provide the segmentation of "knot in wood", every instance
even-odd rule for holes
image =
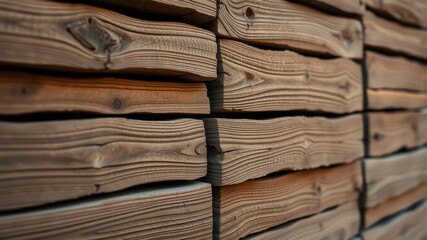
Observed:
[[[113,103],[113,107],[117,110],[121,109],[122,105],[122,104],[121,100],[116,98],[117,99],[114,99]]]

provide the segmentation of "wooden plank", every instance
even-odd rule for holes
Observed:
[[[218,0],[218,18],[212,26],[212,30],[220,37],[230,38],[254,44],[259,44],[277,48],[286,48],[297,49],[306,52],[353,58],[362,58],[363,38],[361,23],[357,20],[329,15],[308,7],[299,4],[281,0],[266,0],[262,1],[254,0]]]
[[[27,0],[11,2],[6,0],[0,0],[1,7],[0,12],[0,47],[1,63],[37,66],[43,68],[80,71],[124,72],[144,74],[171,76],[188,80],[201,81],[212,80],[216,78],[216,54],[217,48],[214,34],[206,30],[180,23],[164,22],[152,22],[132,18],[103,9],[86,5],[63,3],[41,0]]]
[[[303,171],[287,174],[282,174],[254,180],[250,180],[240,184],[220,187],[213,192],[214,222],[214,239],[238,239],[252,233],[256,233],[271,227],[279,225],[292,220],[318,213],[332,207],[356,200],[361,188],[361,170],[360,161],[354,163],[327,169],[319,169]]]
[[[367,188],[367,196],[366,207],[373,207],[388,199],[399,195],[426,182],[427,182],[427,148],[421,149],[407,153],[403,153],[384,158],[373,158],[365,160]]]
[[[100,197],[77,201],[21,212],[0,215],[0,239],[6,239],[139,239],[212,239],[212,202],[211,189],[209,184],[197,182],[190,182],[160,187],[144,188]]]
[[[208,155],[208,174],[206,180],[216,186],[220,186],[240,183],[250,179],[261,177],[282,170],[299,170],[350,162],[363,156],[363,133],[362,118],[359,114],[332,120],[322,117],[288,117],[263,120],[231,119],[206,119],[205,123],[208,149],[212,149]]]
[[[427,220],[427,203],[425,202],[418,206],[413,209],[410,209],[387,221],[379,225],[364,231],[363,234],[363,240],[373,240],[388,239],[403,240],[407,239],[416,240],[421,240],[426,239],[427,235],[427,228],[425,227],[425,223]]]
[[[407,27],[399,24],[376,16],[369,11],[364,14],[365,32],[365,44],[368,48],[379,49],[406,54],[418,58],[427,59],[427,31]]]
[[[415,112],[396,112],[392,113],[369,113],[370,131],[370,156],[379,156],[394,152],[404,148],[407,149],[413,148],[427,143],[427,114],[423,114]]]
[[[350,239],[358,233],[360,218],[357,202],[350,202],[337,207],[309,217],[297,220],[272,228],[260,233],[251,235],[243,239],[248,240],[262,240],[266,239],[275,240],[298,240],[321,239]]]
[[[147,113],[151,114],[178,113],[207,114],[211,111],[205,83],[185,83],[150,81],[134,80],[102,77],[98,78],[75,78],[59,76],[52,76],[14,72],[0,71],[0,114],[16,114],[51,111],[70,111],[89,112],[107,114]]]
[[[200,25],[214,19],[216,15],[216,0],[128,0],[124,1],[120,0],[89,0],[91,1],[110,5],[116,7],[123,7],[123,8],[141,12],[143,14],[151,14],[160,15],[169,19],[171,18],[175,21],[181,21],[196,25]]]
[[[165,121],[149,121],[131,120],[120,118],[101,118],[97,119],[20,123],[0,122],[0,210],[6,210],[38,205],[97,193],[110,192],[145,183],[174,180],[191,180],[205,176],[207,166],[204,127],[202,120],[184,119]]]
[[[419,201],[427,197],[427,182],[426,184],[421,185],[406,192],[396,197],[390,199],[376,206],[371,208],[367,208],[365,212],[365,217],[366,227],[372,226],[381,220],[398,212],[405,209]]]
[[[388,56],[370,51],[366,51],[366,58],[368,70],[368,75],[369,79],[368,84],[369,88],[376,89],[394,89],[416,91],[427,91],[427,65],[401,57]]]
[[[379,90],[367,89],[368,97],[368,103],[369,109],[377,110],[388,109],[417,109],[427,107],[427,93],[422,93],[399,91]]]
[[[427,28],[427,14],[426,16],[427,8],[427,2],[424,0],[413,0],[409,1],[395,0],[364,0],[369,8],[381,13],[386,14],[391,17],[401,22]]]
[[[365,5],[364,0],[298,0],[300,1],[294,0],[296,2],[304,3],[312,5],[314,8],[327,10],[333,13],[346,14],[352,14],[363,15],[365,11]]]
[[[348,59],[321,59],[305,57],[296,53],[288,51],[273,51],[260,49],[235,41],[222,39],[219,43],[220,47],[219,72],[218,79],[208,84],[213,111],[224,112],[247,112],[302,110],[345,113],[362,110],[362,87],[361,66]]]

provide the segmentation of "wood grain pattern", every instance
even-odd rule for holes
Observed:
[[[369,109],[379,110],[384,109],[417,109],[427,107],[427,93],[420,93],[400,91],[376,90],[368,89],[367,93],[368,95],[368,105]]]
[[[72,202],[66,204],[50,206],[22,212],[0,215],[0,239],[32,239],[212,239],[212,201],[210,184],[195,182],[174,184],[166,187],[139,188],[135,190],[112,194],[105,196]]]
[[[427,228],[425,227],[425,223],[427,220],[427,203],[425,202],[412,209],[407,210],[395,217],[379,225],[364,231],[363,234],[363,240],[387,240],[391,239],[398,240],[405,240],[409,239],[414,240],[425,240],[427,237]]]
[[[230,119],[206,119],[205,123],[208,148],[212,150],[208,155],[208,174],[206,180],[216,186],[220,186],[234,184],[282,170],[299,170],[350,162],[363,156],[363,145],[362,141],[363,135],[362,119],[360,115],[353,115],[347,117],[332,119],[321,117],[288,117],[265,120]]]
[[[394,152],[404,148],[409,149],[427,143],[427,114],[423,114],[415,112],[397,112],[393,113],[369,113],[370,129],[370,156],[379,156]]]
[[[391,21],[376,16],[369,11],[364,14],[365,32],[365,45],[369,48],[379,49],[402,53],[418,58],[427,59],[427,31],[407,27]]]
[[[359,15],[363,15],[365,11],[365,5],[364,0],[291,0],[299,3],[303,3],[311,5],[316,9],[320,9],[325,10],[332,13],[346,14],[350,14],[352,15],[356,14]]]
[[[150,81],[135,80],[101,77],[103,78],[74,78],[58,76],[51,76],[0,71],[0,114],[16,114],[52,111],[70,111],[89,112],[109,114],[147,113],[151,114],[178,113],[207,114],[211,111],[205,83],[185,83]]]
[[[120,118],[99,118],[99,119],[20,123],[0,122],[0,210],[14,209],[43,204],[97,193],[110,192],[145,183],[173,180],[191,180],[205,176],[207,166],[204,127],[202,120],[184,119],[165,121],[149,121],[131,120]]]
[[[419,201],[427,198],[427,182],[426,184],[421,185],[406,192],[396,197],[390,199],[374,207],[366,209],[365,213],[366,227],[374,226],[372,225],[387,217],[405,209]]]
[[[414,91],[427,91],[427,65],[401,57],[388,56],[370,51],[366,51],[366,58],[368,70],[369,83],[368,84],[369,88],[376,89],[387,89],[391,90],[394,89]]]
[[[262,1],[254,0],[218,0],[218,16],[217,21],[213,24],[212,29],[218,36],[235,39],[254,44],[259,44],[279,48],[289,48],[301,50],[307,52],[352,58],[361,58],[363,41],[361,24],[357,20],[329,15],[308,7],[299,4],[281,0],[266,0]]]
[[[86,5],[62,3],[40,0],[25,0],[12,2],[5,0],[0,0],[0,19],[0,62],[4,64],[19,64],[64,70],[125,72],[167,76],[171,76],[187,80],[201,81],[212,80],[216,78],[216,54],[217,48],[214,34],[206,30],[180,23],[164,22],[152,22],[132,18],[103,9]]]
[[[384,158],[373,158],[365,160],[367,188],[367,196],[366,207],[373,207],[388,199],[399,195],[426,182],[427,182],[427,148],[421,149],[407,153],[403,153]]]
[[[266,239],[273,240],[301,240],[324,239],[350,239],[358,233],[360,217],[357,202],[350,202],[337,207],[312,216],[286,223],[280,226],[268,229],[260,233],[251,235],[243,239],[248,240],[262,240]]]
[[[145,13],[160,15],[169,18],[173,18],[174,21],[182,21],[197,25],[205,23],[214,19],[216,15],[216,0],[128,0],[124,1],[120,0],[91,0],[89,1],[103,3],[118,7],[122,7],[138,11],[144,14]]]
[[[319,169],[303,171],[287,174],[277,175],[259,179],[251,180],[235,185],[220,187],[213,193],[214,219],[214,239],[237,239],[298,218],[318,213],[328,208],[356,200],[361,188],[361,170],[360,161],[354,163],[327,169]]]
[[[401,0],[364,0],[369,8],[392,17],[397,20],[405,23],[427,28],[427,14],[426,16],[427,8],[427,2],[424,0],[413,0],[409,1]]]
[[[337,59],[329,60],[305,57],[290,51],[277,51],[263,50],[232,40],[220,40],[219,70],[218,79],[209,83],[209,94],[213,111],[224,112],[247,112],[303,110],[342,113],[354,112],[362,109],[362,87],[361,66],[348,59]]]

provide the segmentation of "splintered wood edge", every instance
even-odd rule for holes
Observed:
[[[103,78],[73,78],[14,72],[0,71],[0,115],[7,114],[19,114],[39,112],[66,111],[89,112],[107,114],[127,114],[131,113],[166,114],[178,113],[197,114],[207,114],[211,111],[205,83],[189,83],[167,82],[135,80],[101,77]]]
[[[83,200],[79,200],[22,211],[15,213],[0,214],[0,238],[9,239],[16,237],[22,237],[46,239],[51,237],[60,238],[89,238],[93,237],[110,238],[126,236],[147,239],[153,237],[153,231],[156,230],[156,236],[172,237],[181,234],[187,236],[210,238],[212,234],[212,220],[211,189],[209,184],[198,182],[187,182],[151,187],[140,187],[134,190],[128,190]],[[125,228],[129,230],[138,228],[138,231],[119,231]],[[121,221],[117,221],[120,216]]]
[[[242,239],[247,240],[279,239],[285,235],[287,240],[298,240],[321,239],[326,239],[333,236],[339,235],[341,239],[349,239],[358,233],[360,218],[359,210],[357,202],[349,202],[315,215],[292,221],[276,227],[271,228],[259,233],[256,233]]]

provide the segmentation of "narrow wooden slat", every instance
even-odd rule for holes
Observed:
[[[0,122],[0,210],[6,210],[38,205],[56,201],[75,198],[96,193],[109,192],[144,183],[173,180],[191,180],[205,176],[207,166],[204,127],[202,120],[184,119],[165,121],[149,121],[131,120],[120,118],[99,118],[99,119],[20,123]]]
[[[399,195],[426,182],[427,182],[427,148],[422,149],[407,153],[403,153],[384,158],[379,158],[365,159],[367,188],[367,196],[366,207],[373,207],[391,198]]]
[[[408,210],[389,220],[379,225],[364,231],[363,234],[363,240],[385,240],[389,239],[400,240],[422,240],[427,238],[427,229],[425,226],[427,219],[427,203],[425,202],[413,209]]]
[[[206,86],[202,83],[185,83],[150,81],[109,78],[75,78],[60,76],[51,76],[0,71],[0,114],[16,114],[51,111],[71,111],[90,112],[107,114],[152,113],[160,114],[167,113],[178,113],[209,114],[210,108]]]
[[[296,2],[301,2],[312,5],[315,8],[323,9],[343,14],[352,14],[363,15],[365,11],[365,0],[292,0]]]
[[[360,161],[354,163],[328,169],[321,169],[302,171],[294,173],[278,175],[260,179],[251,180],[235,185],[221,187],[213,194],[214,218],[214,239],[237,239],[298,218],[318,213],[328,208],[356,200],[361,188],[361,175]]]
[[[357,202],[350,202],[330,210],[305,218],[293,221],[274,228],[268,229],[261,233],[248,236],[245,240],[262,240],[266,239],[273,240],[279,240],[283,239],[292,240],[332,239],[350,239],[358,233],[360,218]]]
[[[369,88],[376,89],[395,89],[415,91],[427,91],[427,65],[423,64],[400,57],[388,56],[370,51],[367,51],[366,55],[369,81],[368,84]]]
[[[145,188],[84,200],[16,213],[0,215],[0,239],[31,239],[212,239],[212,201],[210,184],[195,182],[189,183],[174,184],[166,187]]]
[[[101,71],[139,73],[157,75],[174,76],[182,79],[198,81],[212,80],[216,78],[216,54],[217,48],[214,34],[206,30],[180,23],[164,22],[152,22],[132,18],[103,9],[86,5],[63,3],[41,0],[25,0],[12,2],[5,0],[1,0],[0,19],[0,62],[4,64],[20,64],[40,67],[79,71]]]
[[[413,0],[409,1],[395,0],[364,0],[367,6],[379,12],[384,13],[390,16],[399,21],[410,24],[427,28],[427,14],[426,16],[427,8],[427,2],[424,0]]]
[[[380,90],[376,90],[368,89],[367,94],[368,92],[368,103],[369,109],[377,110],[386,109],[415,109],[427,107],[427,93],[421,93],[398,91]]]
[[[361,66],[348,59],[338,59],[330,60],[305,57],[296,53],[288,51],[275,51],[263,50],[232,40],[220,40],[219,78],[209,84],[209,92],[213,111],[224,112],[248,112],[304,110],[340,113],[354,112],[362,109],[362,93]]]
[[[208,162],[209,166],[206,180],[217,186],[229,185],[243,182],[249,179],[257,178],[281,170],[299,170],[350,162],[363,156],[363,145],[362,141],[363,135],[362,119],[360,115],[354,115],[333,120],[322,117],[288,117],[265,120],[225,119],[206,119],[205,123],[208,148],[213,150],[209,151]]]
[[[399,24],[379,17],[368,11],[364,14],[365,32],[365,45],[369,48],[388,50],[394,52],[402,53],[419,58],[427,59],[427,31],[403,26]]]
[[[405,209],[419,201],[427,198],[427,183],[410,190],[396,197],[390,199],[376,206],[371,208],[367,208],[365,212],[366,228],[373,225],[386,217]]]
[[[279,0],[218,0],[218,17],[215,23],[212,27],[213,31],[220,37],[225,37],[255,44],[260,44],[278,48],[291,48],[313,53],[347,57],[350,58],[361,58],[363,41],[361,24],[357,20],[329,15],[305,6],[287,1]]]
[[[94,2],[105,3],[117,7],[122,7],[138,11],[142,13],[154,14],[164,16],[168,18],[172,18],[176,21],[181,21],[199,25],[205,23],[214,19],[216,15],[216,0],[125,0],[127,1],[119,0],[89,0],[89,2]]]
[[[397,151],[403,148],[407,148],[407,149],[422,145],[427,143],[427,114],[423,114],[415,112],[398,112],[394,113],[369,113],[370,131],[370,156],[380,156]]]

